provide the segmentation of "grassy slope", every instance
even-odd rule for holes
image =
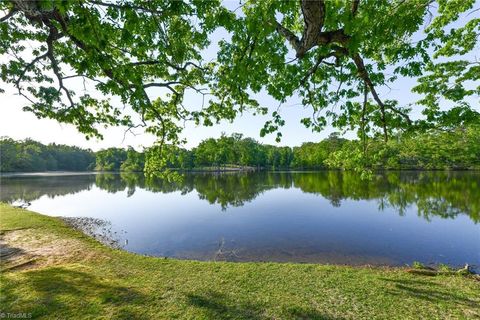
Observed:
[[[480,281],[458,275],[425,276],[408,273],[404,269],[366,268],[303,264],[200,262],[145,257],[107,248],[75,231],[70,229],[57,219],[0,204],[0,229],[4,237],[16,229],[29,230],[31,239],[23,237],[21,246],[33,240],[37,246],[47,245],[45,236],[49,235],[61,240],[75,243],[73,255],[51,261],[41,261],[27,269],[2,271],[0,282],[1,289],[0,312],[27,312],[36,317],[59,318],[174,318],[207,319],[217,318],[234,319],[357,319],[361,318],[370,319],[467,318],[480,318]],[[63,242],[62,247],[69,248]]]

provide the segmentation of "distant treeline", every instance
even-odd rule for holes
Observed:
[[[447,131],[434,131],[404,135],[399,135],[387,143],[379,139],[350,140],[342,138],[337,134],[332,134],[327,138],[317,143],[309,142],[293,148],[262,144],[251,138],[244,138],[241,134],[223,135],[219,139],[210,138],[203,141],[195,148],[188,150],[180,147],[168,145],[150,147],[141,152],[132,149],[110,148],[96,152],[68,146],[53,144],[47,146],[32,140],[16,141],[6,138],[0,140],[1,156],[0,171],[90,170],[109,171],[153,171],[157,168],[166,168],[183,170],[268,169],[349,169],[366,168],[374,170],[381,169],[480,169],[480,126],[472,125],[467,127],[457,128]]]
[[[0,138],[0,172],[27,172],[50,171],[80,171],[93,170],[95,163],[95,155],[92,151],[73,146],[54,144],[45,145],[36,141],[29,139],[22,141],[16,141],[10,138]]]
[[[418,132],[408,135],[398,135],[386,143],[381,139],[370,139],[350,140],[342,138],[336,132],[318,143],[308,142],[298,147],[280,147],[261,144],[250,138],[244,138],[238,134],[228,136],[224,135],[217,139],[210,138],[201,142],[198,147],[191,150],[170,146],[152,147],[146,151],[145,161],[148,171],[160,167],[183,169],[190,169],[206,167],[228,168],[234,166],[273,169],[370,169],[374,170],[391,169],[480,169],[480,125],[472,125],[467,127],[457,128],[447,131],[440,131]]]

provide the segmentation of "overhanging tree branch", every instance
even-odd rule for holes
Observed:
[[[278,33],[285,37],[290,43],[294,49],[298,52],[301,46],[301,43],[298,37],[292,32],[281,24],[279,22],[275,21],[276,25],[276,29]]]
[[[355,54],[353,59],[358,69],[360,77],[363,79],[368,86],[372,95],[379,106],[384,109],[388,109],[401,116],[407,121],[408,125],[412,125],[412,122],[409,116],[404,112],[394,107],[389,105],[385,105],[379,97],[373,84],[365,67],[362,59],[359,54]]]
[[[132,4],[121,4],[102,1],[96,0],[88,0],[88,2],[97,5],[124,10],[126,9],[143,11],[149,13],[159,15],[161,15],[165,13],[162,11],[153,9],[138,5]]]
[[[326,59],[330,57],[336,56],[337,54],[336,52],[332,52],[326,55],[320,55],[317,60],[313,67],[309,69],[309,70],[305,76],[304,76],[300,82],[301,84],[305,84],[308,79],[316,72],[320,64]]]
[[[354,54],[353,59],[357,68],[359,76],[361,77],[366,84],[370,90],[374,99],[380,107],[384,138],[385,142],[389,141],[388,140],[388,134],[386,120],[385,110],[385,106],[381,99],[380,99],[370,78],[368,72],[365,67],[363,60],[359,54]]]
[[[301,8],[305,24],[303,33],[301,41],[301,50],[297,50],[297,56],[303,56],[305,53],[307,51],[318,43],[318,37],[319,37],[323,27],[325,19],[325,0],[301,0]]]
[[[18,12],[18,10],[12,9],[5,15],[6,16],[0,17],[0,22],[2,22],[6,21]]]
[[[360,0],[353,0],[351,4],[351,11],[352,17],[355,17],[358,11],[359,6],[360,2]]]

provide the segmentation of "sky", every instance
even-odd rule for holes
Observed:
[[[125,134],[125,128],[113,127],[100,130],[104,136],[103,140],[92,138],[88,140],[71,125],[63,124],[51,119],[38,119],[32,113],[23,111],[22,107],[28,102],[22,97],[18,96],[12,88],[8,88],[5,93],[0,95],[0,136],[7,136],[19,140],[27,138],[32,138],[43,143],[57,143],[78,146],[95,150],[111,147],[125,147],[132,146],[138,149],[152,145],[156,137],[143,132],[139,129],[134,130],[135,135],[131,133]],[[245,136],[252,137],[263,143],[276,144],[274,134],[261,139],[259,133],[265,121],[269,120],[270,116],[255,116],[247,112],[231,123],[226,121],[212,127],[196,126],[192,123],[187,123],[182,136],[187,139],[186,147],[190,148],[198,145],[201,140],[211,137],[218,137],[224,132],[228,135],[232,133],[241,133]],[[300,119],[310,115],[310,112],[292,101],[291,105],[285,104],[282,108],[282,114],[287,121],[286,125],[282,130],[284,137],[279,145],[285,145],[294,146],[306,141],[319,141],[334,130],[330,129],[320,133],[313,133],[300,123]],[[272,106],[272,109],[277,107],[278,103],[268,103],[272,99],[263,94],[259,100],[263,103]]]
[[[5,93],[0,94],[0,136],[7,136],[18,140],[32,138],[45,144],[54,143],[73,145],[91,149],[95,151],[103,148],[132,146],[138,150],[152,145],[155,141],[155,137],[143,132],[141,128],[125,134],[125,128],[115,127],[100,130],[104,137],[103,141],[92,137],[89,141],[71,125],[61,124],[54,120],[48,119],[38,119],[31,113],[21,110],[27,103],[26,99],[17,95],[13,87],[2,84]],[[269,107],[269,112],[266,116],[252,115],[248,111],[231,123],[226,121],[212,127],[196,126],[192,123],[186,123],[182,136],[187,140],[185,147],[190,148],[197,146],[201,140],[211,137],[218,137],[222,134],[241,133],[245,136],[255,138],[258,142],[278,145],[297,146],[307,141],[320,141],[335,130],[330,126],[320,133],[314,133],[300,123],[300,119],[311,116],[312,110],[301,105],[298,97],[293,97],[281,106],[280,113],[286,122],[285,126],[281,130],[283,135],[281,143],[276,143],[274,134],[261,138],[259,133],[265,122],[270,119],[270,113],[278,108],[279,103],[265,93],[261,93],[256,96],[260,104]],[[419,97],[409,92],[415,84],[415,79],[401,78],[389,88],[384,88],[379,90],[382,99],[397,99],[401,106],[414,101]],[[219,31],[213,35],[212,40],[214,44],[227,35]],[[204,55],[213,57],[216,50],[215,45],[212,45]],[[227,2],[227,6],[238,7],[238,1]],[[414,117],[420,115],[419,111],[414,109],[412,113]],[[76,84],[75,90],[83,90],[81,84]],[[347,133],[347,137],[354,137],[353,133]],[[0,62],[4,61],[5,57],[1,57]],[[154,92],[153,95],[161,95]],[[193,99],[192,103],[197,103]]]

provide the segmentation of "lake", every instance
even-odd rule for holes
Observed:
[[[314,172],[261,172],[216,174],[196,173],[183,175],[182,179],[174,182],[158,179],[145,179],[142,175],[129,173],[111,174],[61,174],[3,175],[1,181],[0,200],[6,202],[31,202],[30,210],[53,216],[98,218],[109,222],[111,233],[125,250],[142,254],[196,260],[302,262],[362,265],[366,264],[400,266],[417,261],[427,264],[443,263],[458,267],[468,263],[478,270],[480,259],[480,172],[388,172],[375,175],[371,181],[362,180],[357,173],[336,171]]]

